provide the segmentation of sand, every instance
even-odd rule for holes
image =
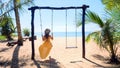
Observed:
[[[109,58],[109,53],[107,51],[103,50],[100,49],[97,44],[92,41],[91,41],[85,45],[86,52],[85,57],[87,58],[82,58],[82,41],[81,37],[78,37],[77,39],[77,43],[74,37],[69,37],[67,41],[67,47],[71,47],[70,48],[66,48],[66,38],[62,37],[55,37],[53,41],[52,40],[53,45],[52,49],[49,55],[46,59],[42,59],[39,57],[39,53],[38,49],[40,45],[41,43],[42,45],[42,40],[39,38],[38,37],[36,41],[35,39],[35,60],[31,60],[31,56],[32,50],[31,45],[31,41],[28,40],[24,41],[24,45],[23,46],[19,46],[15,45],[12,47],[10,47],[6,46],[7,42],[0,42],[0,68],[120,68],[120,65],[110,64],[107,63],[107,62]],[[51,57],[51,60],[49,60],[50,58],[48,57]],[[77,48],[73,48],[76,47],[77,45]]]

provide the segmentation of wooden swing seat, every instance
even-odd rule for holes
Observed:
[[[76,46],[70,46],[68,47],[67,45],[66,49],[77,48],[79,47]]]

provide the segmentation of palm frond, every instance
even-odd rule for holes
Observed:
[[[99,25],[101,28],[104,26],[104,23],[100,17],[95,13],[91,11],[87,11],[86,16],[87,14],[87,18],[86,19],[90,22],[92,22]]]
[[[88,42],[92,39],[93,40],[98,44],[101,44],[99,43],[100,39],[100,31],[98,31],[90,33],[86,38],[87,43]]]
[[[10,12],[16,8],[17,7],[18,8],[20,8],[18,9],[23,11],[25,6],[30,6],[31,4],[34,5],[33,0],[19,0],[21,1],[17,0],[17,4],[18,3],[16,7],[14,7],[13,4],[13,0],[9,0],[5,6],[4,4],[4,6],[6,10],[1,14],[0,13],[0,18],[6,14]],[[4,9],[3,7],[2,9]]]
[[[78,27],[82,25],[82,22],[79,20],[76,25]]]
[[[79,16],[79,20],[77,22],[76,26],[78,27],[82,25],[82,13],[80,13]],[[86,14],[85,16],[85,24],[91,23],[88,21]]]
[[[120,0],[102,0],[101,2],[106,6],[104,7],[108,10],[111,10],[115,7],[119,9],[120,9]]]
[[[109,44],[106,44],[104,39],[102,38],[101,31],[95,31],[97,32],[93,32],[88,35],[86,39],[86,42],[89,42],[91,40],[95,41],[101,49],[104,49],[108,51],[109,53],[110,51],[108,45]]]

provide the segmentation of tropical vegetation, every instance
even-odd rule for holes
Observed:
[[[88,23],[93,23],[99,25],[99,26],[101,29],[100,31],[96,31],[89,34],[86,39],[87,42],[91,40],[89,39],[93,39],[100,47],[105,49],[109,52],[110,56],[110,62],[113,63],[117,63],[119,62],[117,54],[118,46],[119,48],[120,38],[120,29],[119,31],[120,27],[120,11],[119,13],[120,9],[120,0],[102,0],[100,1],[104,4],[102,5],[105,5],[105,10],[107,14],[106,13],[107,18],[105,19],[100,18],[100,16],[94,12],[90,11],[87,11],[86,16],[86,21],[90,22]],[[81,23],[79,21],[79,27]]]
[[[1,30],[1,35],[5,36],[7,39],[8,40],[12,40],[12,36],[11,38],[12,33],[16,32],[15,31],[15,28],[11,18],[10,16],[4,15],[4,16],[0,21],[0,25],[1,29],[0,32]]]
[[[4,1],[0,1],[0,10],[1,16],[0,14],[0,19],[3,18],[4,15],[11,12],[12,11],[14,11],[16,23],[16,25],[18,36],[18,41],[19,43],[17,44],[22,45],[23,43],[22,35],[21,31],[20,18],[19,14],[21,9],[23,9],[23,7],[27,5],[28,6],[33,3],[32,0],[8,0],[8,1],[4,3]]]
[[[29,36],[30,34],[30,32],[28,28],[24,28],[23,31],[24,36]]]
[[[119,37],[120,37],[120,33],[119,35],[120,31],[119,28],[120,30],[120,0],[102,0],[102,2],[105,6],[105,8],[107,12],[110,16],[112,19],[113,20],[114,28],[116,28],[116,33],[117,37]],[[119,40],[120,38],[118,38]]]
[[[6,37],[2,35],[0,35],[0,40],[6,40]]]

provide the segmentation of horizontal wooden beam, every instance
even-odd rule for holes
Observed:
[[[72,7],[74,6],[68,7],[47,7],[49,6],[45,7],[43,7],[35,6],[27,9],[29,10],[42,9],[48,9],[55,10],[59,10],[72,9],[77,9],[88,8],[90,6],[86,5],[84,5],[80,7],[79,6],[77,7]]]

